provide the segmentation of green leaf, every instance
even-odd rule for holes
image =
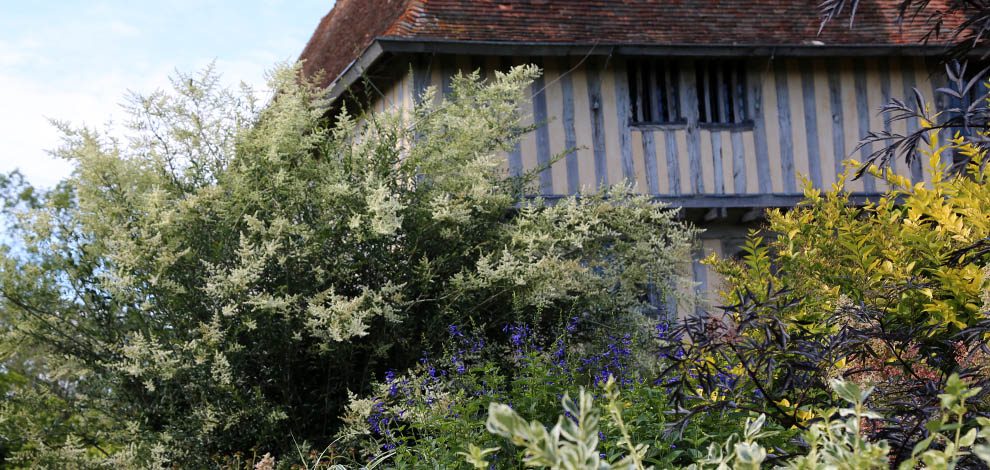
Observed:
[[[974,454],[986,463],[990,465],[990,445],[984,444],[981,444],[974,446],[972,450]]]
[[[960,439],[958,443],[959,448],[972,446],[975,442],[977,437],[977,428],[972,428],[964,435]]]
[[[916,456],[920,454],[929,448],[932,442],[936,435],[932,434],[926,438],[918,442],[914,447],[912,451],[912,456]]]

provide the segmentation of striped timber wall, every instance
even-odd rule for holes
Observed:
[[[844,171],[842,162],[851,155],[861,161],[873,150],[869,146],[852,155],[860,137],[870,130],[886,130],[901,134],[916,129],[918,123],[903,121],[887,124],[877,109],[892,98],[912,97],[915,86],[928,98],[945,80],[942,68],[919,57],[843,58],[748,58],[745,65],[746,113],[751,122],[736,126],[699,124],[695,88],[694,59],[679,59],[680,104],[687,121],[681,124],[634,125],[631,121],[626,61],[623,57],[517,57],[423,56],[414,61],[411,72],[387,88],[375,108],[398,107],[409,109],[427,86],[433,86],[443,95],[450,93],[450,78],[460,71],[480,70],[482,77],[518,64],[534,63],[545,71],[530,87],[531,100],[521,105],[526,124],[545,122],[506,155],[505,169],[514,174],[534,169],[561,153],[574,148],[540,175],[532,192],[551,197],[596,191],[600,184],[635,183],[637,192],[654,195],[678,205],[694,207],[767,207],[801,195],[803,175],[818,188],[828,189]],[[733,240],[703,237],[696,257],[731,255]],[[697,262],[690,268],[699,288],[713,298],[719,283],[718,276]],[[866,178],[847,183],[848,191],[873,194],[886,190],[884,182]],[[904,162],[895,162],[895,170],[919,182],[924,176],[920,161],[908,168]]]
[[[483,76],[518,64],[536,63],[545,73],[531,85],[531,99],[521,109],[528,123],[547,123],[525,137],[506,159],[507,169],[513,173],[531,170],[567,149],[576,148],[540,175],[537,192],[544,195],[565,195],[593,191],[601,184],[617,184],[627,180],[636,183],[638,192],[662,196],[727,196],[725,204],[731,205],[732,195],[798,195],[803,191],[799,174],[826,190],[843,171],[842,161],[851,155],[860,137],[870,130],[886,129],[903,134],[918,123],[901,121],[886,126],[877,109],[892,98],[910,97],[915,86],[930,98],[945,74],[919,57],[812,59],[782,59],[754,58],[747,61],[747,114],[752,124],[736,126],[698,124],[695,111],[693,59],[681,61],[680,100],[688,121],[684,124],[633,125],[630,120],[625,58],[569,58],[441,57],[425,58],[410,75],[395,82],[376,105],[380,110],[389,105],[410,106],[417,93],[432,85],[445,95],[450,91],[450,77],[461,71],[480,70]],[[849,191],[872,193],[884,190],[883,183],[865,178],[848,184]],[[896,171],[920,180],[923,175],[920,163],[909,169],[899,162]],[[871,150],[868,146],[853,156],[863,161]]]

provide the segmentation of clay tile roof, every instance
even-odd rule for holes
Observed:
[[[800,45],[815,40],[831,45],[889,45],[918,44],[927,29],[921,19],[896,25],[898,0],[860,0],[854,29],[849,30],[847,18],[828,23],[820,36],[816,36],[820,23],[816,7],[820,0],[338,0],[335,7],[322,21],[300,57],[307,60],[303,71],[308,74],[325,68],[330,82],[377,37],[430,40],[483,41],[517,41],[533,43],[576,43],[677,45],[682,44],[707,45]],[[932,8],[947,0],[933,0]]]
[[[377,37],[386,35],[396,23],[408,21],[399,17],[409,16],[411,7],[420,2],[413,0],[337,0],[333,9],[323,18],[301,54],[300,60],[304,60],[303,73],[309,77],[321,69],[327,72],[326,82],[331,81],[338,75]]]

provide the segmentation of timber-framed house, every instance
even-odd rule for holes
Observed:
[[[851,156],[862,160],[874,150],[868,145],[854,153],[858,140],[870,130],[886,130],[901,134],[915,130],[916,121],[887,122],[878,109],[893,98],[912,97],[915,87],[930,98],[946,79],[938,59],[943,48],[922,41],[928,30],[922,19],[899,24],[896,0],[860,0],[853,27],[846,21],[832,21],[822,28],[816,0],[340,0],[323,19],[301,55],[306,75],[324,69],[331,95],[338,103],[370,82],[381,93],[372,108],[411,107],[429,85],[447,94],[454,73],[479,70],[482,75],[527,62],[540,66],[545,73],[534,84],[522,114],[540,125],[505,156],[507,170],[516,173],[534,168],[566,149],[575,149],[540,174],[537,192],[549,199],[596,189],[602,183],[636,182],[636,190],[684,208],[684,216],[706,229],[697,256],[733,254],[767,207],[792,207],[802,199],[802,177],[827,190],[844,170],[842,162]],[[847,185],[856,202],[880,195],[885,189],[882,182],[864,177]],[[714,290],[717,277],[696,261],[692,273],[702,292]],[[920,162],[910,166],[896,161],[894,169],[919,181],[925,176]]]

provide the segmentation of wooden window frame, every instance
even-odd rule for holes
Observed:
[[[679,129],[687,127],[690,113],[682,108],[683,103],[681,94],[691,87],[684,87],[683,79],[695,79],[694,88],[698,105],[696,127],[707,129],[748,130],[753,128],[753,120],[749,113],[749,100],[746,75],[746,63],[744,59],[727,58],[697,59],[689,62],[682,59],[642,57],[627,59],[627,75],[629,94],[629,122],[631,126],[644,129]],[[693,69],[681,70],[685,66]]]
[[[665,125],[683,126],[687,122],[681,110],[680,97],[680,63],[675,59],[649,58],[629,59],[627,67],[630,95],[630,124],[634,126]]]
[[[700,59],[695,61],[694,66],[698,104],[698,117],[699,127],[710,128],[726,128],[751,127],[753,118],[747,114],[749,97],[747,92],[746,73],[746,65],[744,60],[736,59]]]

